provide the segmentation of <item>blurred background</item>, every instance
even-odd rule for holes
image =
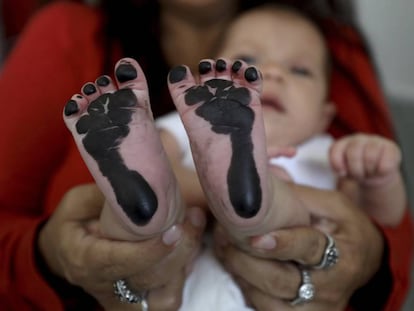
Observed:
[[[359,21],[367,37],[377,64],[381,80],[388,99],[399,141],[402,148],[404,157],[403,168],[406,176],[407,188],[410,197],[411,207],[414,214],[414,33],[414,0],[356,0]],[[43,0],[0,0],[0,67],[8,51],[19,34],[30,16],[42,5],[49,1]],[[412,289],[403,311],[414,311],[414,285]],[[100,0],[73,0],[81,2],[86,2],[93,5]],[[414,271],[412,271],[412,279],[414,284]]]
[[[414,1],[410,0],[396,0],[392,1],[382,0],[357,0],[357,4],[359,20],[370,42],[381,76],[382,82],[389,100],[390,107],[394,117],[394,121],[400,141],[402,145],[405,158],[404,164],[407,178],[407,185],[411,198],[411,202],[414,203],[414,99],[414,20],[412,17],[414,13]]]
[[[412,211],[414,212],[414,34],[414,21],[412,17],[414,13],[414,0],[359,0],[356,1],[360,23],[371,45],[388,99],[399,141],[403,151],[404,160],[403,164]],[[413,283],[411,291],[403,311],[414,311],[414,285]],[[414,270],[410,276],[414,284]]]

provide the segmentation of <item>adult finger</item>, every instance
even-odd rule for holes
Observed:
[[[219,258],[223,263],[226,269],[231,273],[237,277],[244,280],[261,291],[279,299],[289,299],[293,297],[300,282],[300,274],[295,264],[291,263],[284,263],[272,260],[257,257],[241,250],[231,244],[229,244],[224,247],[221,247],[218,253],[217,252]],[[289,277],[283,277],[287,275]]]
[[[84,185],[76,186],[68,191],[63,197],[58,209],[56,211],[57,217],[64,217],[66,221],[76,221],[80,220],[83,221],[99,217],[104,203],[104,198],[101,192],[95,184],[86,184]],[[66,203],[70,201],[70,204]]]
[[[186,278],[186,274],[184,268],[173,278],[164,286],[153,290],[149,291],[148,300],[148,306],[151,311],[174,311],[178,310],[182,303],[183,290]]]
[[[321,232],[311,227],[297,227],[299,228],[283,229],[269,233],[265,235],[253,237],[251,239],[251,245],[257,254],[263,257],[286,261],[287,260],[291,260],[304,265],[315,265],[320,262],[327,244],[327,237]]]

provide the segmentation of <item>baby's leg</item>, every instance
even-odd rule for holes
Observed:
[[[96,182],[107,199],[101,217],[101,229],[106,236],[117,239],[128,240],[144,239],[158,234],[168,228],[181,217],[183,209],[178,186],[162,146],[157,130],[154,126],[145,76],[137,62],[132,59],[123,59],[115,65],[116,86],[108,76],[102,76],[93,83],[86,83],[82,89],[83,95],[74,95],[66,105],[64,111],[64,120],[72,134],[82,156]]]
[[[193,156],[203,189],[207,197],[209,206],[219,221],[236,236],[249,236],[264,233],[278,228],[308,223],[309,219],[298,200],[293,196],[288,184],[268,174],[268,161],[265,143],[265,136],[260,98],[262,83],[261,74],[253,67],[248,67],[245,63],[238,61],[231,63],[225,60],[204,60],[199,64],[200,82],[199,85],[187,67],[181,66],[174,68],[169,75],[169,84],[171,95],[180,114],[190,140]]]

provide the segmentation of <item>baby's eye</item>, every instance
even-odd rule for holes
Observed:
[[[235,58],[236,59],[238,59],[243,61],[250,65],[251,65],[255,64],[257,60],[254,57],[246,55],[240,55]]]
[[[292,66],[290,69],[291,73],[298,75],[300,75],[306,77],[311,77],[313,75],[311,71],[307,68],[303,66]]]

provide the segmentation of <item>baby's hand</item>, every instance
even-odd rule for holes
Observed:
[[[356,179],[358,183],[369,186],[381,184],[396,175],[400,173],[401,155],[401,151],[396,143],[386,138],[374,135],[360,134],[355,134],[337,140],[332,146],[330,150],[330,160],[332,166],[339,176]]]

